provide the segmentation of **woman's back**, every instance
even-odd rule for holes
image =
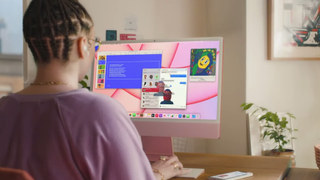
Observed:
[[[142,150],[139,135],[129,118],[127,113],[119,103],[106,96],[95,94],[83,89],[62,93],[49,95],[11,95],[0,100],[0,167],[8,167],[26,170],[36,179],[56,180],[91,179],[137,179],[141,180],[146,179],[150,180],[154,178],[150,165]]]

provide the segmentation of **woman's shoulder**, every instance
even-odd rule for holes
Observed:
[[[0,110],[3,106],[4,107],[7,102],[9,98],[6,96],[2,96],[4,97],[0,97]]]
[[[97,93],[88,91],[80,95],[84,96],[82,97],[84,98],[79,100],[84,101],[85,101],[92,104],[92,105],[97,106],[109,107],[114,107],[121,106],[121,104],[116,100],[107,95]],[[78,99],[77,96],[76,98]]]
[[[67,107],[74,107],[75,109],[82,110],[86,112],[90,112],[99,113],[108,111],[109,112],[117,112],[126,113],[125,109],[124,108],[118,101],[114,99],[109,96],[88,91],[81,91],[81,93],[76,93],[70,96],[64,96],[58,97],[60,103],[59,104],[64,106]]]

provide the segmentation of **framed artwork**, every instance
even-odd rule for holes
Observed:
[[[268,0],[268,60],[320,60],[320,0]]]

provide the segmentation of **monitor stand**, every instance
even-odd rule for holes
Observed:
[[[144,152],[145,152],[150,162],[154,162],[159,160],[161,155],[162,156],[166,156],[170,157],[174,154],[173,149],[172,142],[172,138],[170,137],[158,137],[142,136],[141,138]],[[195,179],[204,173],[204,169],[202,169],[186,168],[192,170],[190,173],[183,175],[177,177],[192,178],[194,178]]]
[[[150,162],[154,162],[159,160],[160,158],[160,156],[167,156],[169,157],[173,155],[172,137],[158,137],[142,136],[141,138],[144,152],[145,152]]]

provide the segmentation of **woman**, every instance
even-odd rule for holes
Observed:
[[[176,157],[164,157],[155,163],[151,167],[142,149],[138,133],[123,107],[116,101],[106,96],[92,93],[84,89],[78,90],[78,82],[84,77],[90,66],[95,53],[95,45],[93,22],[90,16],[82,5],[76,0],[32,0],[24,16],[23,23],[24,38],[33,54],[38,70],[34,83],[20,92],[0,99],[0,167],[5,167],[26,170],[37,180],[120,180],[126,180],[130,179],[139,180],[168,179],[177,175],[187,173],[182,169],[182,165]]]

